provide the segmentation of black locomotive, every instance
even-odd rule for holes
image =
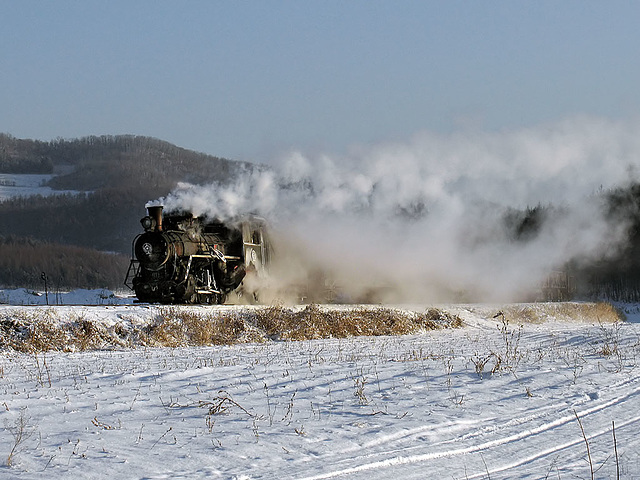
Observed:
[[[148,215],[140,220],[145,231],[137,236],[132,243],[132,258],[124,284],[135,291],[138,301],[153,303],[197,303],[220,304],[225,302],[228,294],[236,290],[241,295],[243,281],[247,275],[265,276],[270,254],[270,249],[264,220],[254,216],[249,216],[229,222],[197,218],[189,213],[179,213],[163,216],[163,206],[147,207]]]

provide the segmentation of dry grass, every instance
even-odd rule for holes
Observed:
[[[183,346],[226,345],[245,342],[249,338],[255,341],[261,340],[259,336],[251,335],[241,316],[235,313],[199,312],[178,307],[160,308],[156,321],[145,329],[145,345],[174,347]]]
[[[65,345],[67,342],[65,331],[60,328],[58,320],[52,310],[48,309],[44,311],[36,313],[29,313],[24,310],[9,318],[5,318],[0,321],[0,340],[3,347],[8,347],[24,353],[33,353],[51,350],[56,350],[55,346]]]
[[[598,323],[614,323],[624,321],[625,317],[622,312],[609,303],[605,302],[590,303],[570,302],[555,303],[512,305],[507,306],[502,309],[505,318],[509,321],[515,321],[521,323],[543,323],[550,320],[565,321],[586,321]]]
[[[159,307],[154,321],[140,326],[131,321],[108,326],[74,313],[71,318],[59,318],[54,309],[26,311],[20,311],[0,320],[0,349],[10,349],[26,353],[35,353],[51,351],[80,351],[101,349],[132,348],[139,346],[172,347],[222,345],[273,340],[303,340],[327,338],[342,338],[358,336],[403,335],[440,328],[460,327],[462,323],[459,317],[437,309],[430,309],[421,314],[385,308],[324,309],[316,305],[309,305],[303,309],[287,308],[277,305],[253,310],[249,309],[236,311],[212,309],[197,309],[185,307]]]
[[[127,346],[128,342],[123,342],[117,326],[110,328],[79,316],[75,315],[63,321],[51,310],[35,311],[30,313],[22,311],[8,318],[0,319],[0,349],[8,348],[25,353],[36,353],[50,351],[80,351],[100,349],[106,346],[115,347]]]
[[[159,347],[172,347],[222,345],[273,340],[309,340],[325,338],[342,338],[362,336],[407,335],[440,328],[454,328],[462,326],[462,319],[442,309],[432,308],[420,313],[382,307],[326,308],[316,305],[309,305],[301,309],[275,305],[256,309],[227,310],[180,307],[159,307],[153,321],[142,325],[126,320],[111,326],[85,318],[82,313],[72,313],[69,318],[59,318],[55,309],[19,310],[0,319],[0,347],[30,354],[51,351],[78,351],[146,346]],[[508,305],[500,312],[506,320],[521,323],[540,323],[548,320],[587,321],[603,324],[613,324],[624,320],[624,315],[609,303],[560,303],[556,304]]]
[[[80,351],[101,349],[132,348],[141,346],[168,347],[222,345],[273,340],[285,340],[289,341],[362,336],[404,335],[442,328],[456,328],[462,326],[462,320],[457,316],[442,309],[432,308],[420,313],[381,307],[327,308],[312,304],[302,308],[293,308],[277,305],[255,309],[241,309],[237,310],[184,307],[159,307],[153,321],[142,325],[125,319],[120,323],[110,325],[85,318],[82,313],[72,313],[69,318],[59,318],[55,309],[16,310],[0,320],[0,349],[10,349],[30,354],[51,351]],[[548,320],[596,322],[602,324],[614,324],[624,320],[624,315],[608,303],[560,303],[554,304],[508,305],[500,313],[506,321],[540,323]]]
[[[432,329],[460,327],[462,323],[461,319],[455,315],[436,309],[430,309],[423,313],[416,313],[380,307],[370,308],[358,308],[345,310],[331,309],[323,309],[317,305],[312,304],[299,311],[278,305],[256,311],[255,318],[256,327],[263,331],[270,338],[288,340],[304,340],[326,338],[344,338],[358,336],[404,335]]]

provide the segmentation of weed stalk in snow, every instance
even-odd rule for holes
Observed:
[[[594,480],[594,475],[593,464],[590,451],[590,446],[587,438],[581,421],[576,411],[574,409],[574,414],[579,425],[585,444],[587,453],[588,461],[590,468],[590,476],[591,480]]]
[[[29,426],[29,419],[23,410],[21,410],[19,415],[12,426],[5,425],[7,430],[9,430],[14,439],[11,449],[6,460],[6,465],[11,467],[16,454],[21,446],[33,433],[35,429]]]
[[[617,447],[617,443],[615,431],[615,421],[612,421],[612,431],[614,446],[614,451],[616,463],[616,479],[619,480],[620,478],[619,460]]]
[[[355,386],[355,390],[354,394],[358,399],[360,405],[366,405],[370,402],[365,393],[364,388],[367,383],[367,377],[362,375],[354,379]]]
[[[498,356],[496,366],[494,370],[498,370],[501,368],[505,368],[509,370],[514,374],[523,356],[520,350],[520,341],[523,327],[521,325],[515,330],[511,328],[508,321],[505,317],[502,311],[494,316],[494,318],[501,317],[501,324],[497,326],[503,340],[504,348],[503,354]]]

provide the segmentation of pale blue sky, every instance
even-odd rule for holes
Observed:
[[[184,147],[224,157],[263,162],[293,148],[309,152],[342,152],[354,145],[406,139],[423,130],[445,132],[463,129],[516,129],[583,114],[617,118],[637,118],[640,107],[640,1],[454,1],[382,1],[368,0],[268,1],[88,0],[68,1],[0,0],[0,131],[22,138],[45,139],[128,133],[158,137]]]

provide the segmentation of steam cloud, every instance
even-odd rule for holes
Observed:
[[[291,153],[274,168],[249,172],[228,186],[182,184],[163,201],[168,211],[182,209],[223,219],[250,212],[264,216],[272,225],[280,268],[274,276],[286,282],[302,281],[319,268],[340,286],[341,291],[356,298],[374,290],[383,295],[375,300],[400,302],[511,301],[528,297],[551,271],[571,259],[596,257],[617,251],[625,241],[626,224],[605,218],[600,191],[634,182],[640,150],[640,124],[582,117],[526,129],[496,133],[462,132],[447,135],[425,132],[406,142],[354,149],[344,156],[319,155],[311,157],[298,152]],[[523,209],[538,205],[553,205],[557,207],[533,238],[516,242],[505,225],[505,215],[512,209]]]

